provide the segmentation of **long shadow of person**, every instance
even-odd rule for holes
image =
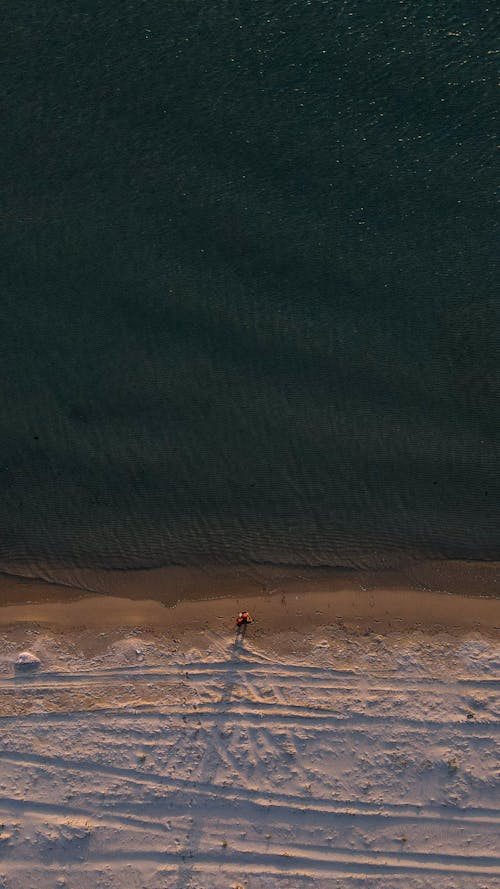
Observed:
[[[239,643],[243,644],[247,632],[248,622],[244,622],[241,626],[237,626],[236,632],[235,645]]]
[[[206,817],[202,810],[193,808],[193,814],[187,834],[184,850],[181,854],[181,861],[177,870],[177,880],[175,884],[175,889],[195,889],[198,885],[196,878],[196,865],[195,858],[200,849],[205,828]],[[218,698],[212,703],[230,705],[235,687],[245,682],[242,673],[245,664],[244,653],[247,622],[237,627],[235,637],[228,650],[229,656],[226,667],[223,684]],[[203,766],[199,775],[200,786],[210,781],[221,761],[218,752],[221,741],[220,736],[222,726],[227,720],[227,714],[223,712],[218,716],[214,716],[214,722],[213,731],[207,732],[205,753],[203,757]],[[196,806],[194,798],[191,803]]]

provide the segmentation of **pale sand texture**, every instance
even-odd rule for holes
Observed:
[[[236,645],[233,636],[208,630],[190,632],[175,643],[169,634],[118,630],[59,634],[19,624],[2,631],[0,671],[0,886],[4,889],[229,889],[238,885],[248,889],[352,889],[359,886],[393,889],[494,889],[500,887],[500,814],[498,807],[499,645],[476,632],[455,636],[417,631],[363,636],[334,627],[276,634],[257,645],[250,626],[244,645]],[[20,647],[33,649],[43,663],[38,674],[14,676],[12,662]]]
[[[180,585],[193,595],[203,577],[175,568],[175,582],[163,572],[115,578],[104,595],[59,601],[61,586],[3,577],[4,599],[16,603],[0,608],[0,889],[355,889],[500,889],[499,732],[500,692],[500,600],[414,590],[398,576],[343,573],[317,578],[285,574],[263,590],[262,575],[248,577],[243,590],[229,597],[219,574],[209,575],[226,597],[173,603]],[[236,643],[233,625],[235,612],[246,605],[256,618],[244,642]],[[41,659],[40,670],[16,674],[15,655],[27,648]],[[477,565],[476,579],[483,592],[494,592],[494,572]],[[463,571],[456,571],[455,590],[463,580]]]

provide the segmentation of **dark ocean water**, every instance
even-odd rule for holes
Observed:
[[[494,143],[495,23],[492,4],[451,0],[387,2],[372,0],[295,0],[291,2],[83,2],[27,0],[4,9],[2,95],[8,114],[2,133],[2,310],[0,477],[0,559],[122,566],[247,561],[354,565],[395,563],[401,555],[492,558],[498,542],[498,408],[494,384],[498,315],[495,288]]]

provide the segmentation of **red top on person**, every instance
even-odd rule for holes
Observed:
[[[236,623],[239,628],[247,624],[252,622],[252,618],[250,616],[248,611],[241,611],[236,619]]]

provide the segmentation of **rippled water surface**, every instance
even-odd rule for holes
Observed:
[[[27,0],[6,12],[8,126],[3,131],[2,290],[2,399],[0,449],[0,560],[45,560],[121,566],[244,560],[357,565],[396,562],[401,552],[456,557],[493,557],[495,544],[495,436],[498,425],[493,383],[497,314],[494,293],[495,226],[493,191],[495,21],[489,4],[438,0],[432,3],[347,0],[252,2],[37,3]]]

